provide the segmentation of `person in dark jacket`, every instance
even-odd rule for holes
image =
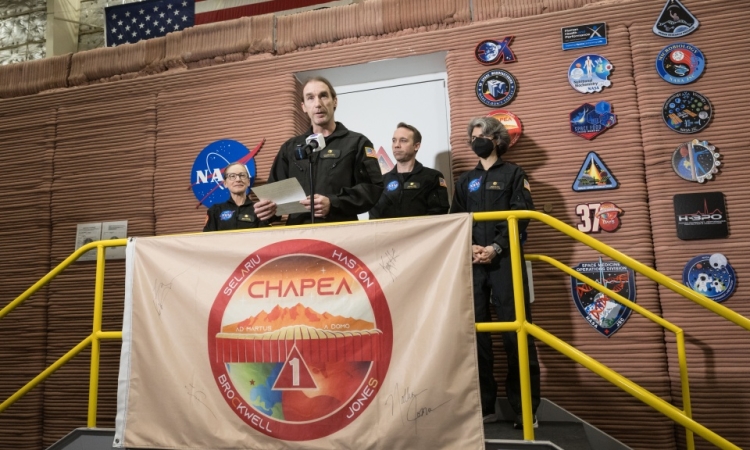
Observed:
[[[223,203],[213,205],[208,209],[203,230],[205,232],[264,227],[266,223],[260,221],[254,211],[254,204],[246,193],[250,184],[250,177],[246,167],[240,163],[236,162],[228,165],[224,170],[223,177],[223,184],[230,192],[230,199]]]
[[[373,144],[364,135],[349,130],[342,124],[334,120],[334,114],[337,104],[336,92],[328,80],[322,77],[314,77],[306,82],[303,87],[302,110],[310,117],[311,127],[306,133],[292,138],[282,145],[273,163],[268,181],[273,182],[296,177],[308,196],[301,204],[309,210],[311,205],[309,164],[308,160],[296,160],[295,149],[305,144],[306,137],[314,133],[323,134],[327,146],[320,151],[312,153],[315,191],[314,202],[315,222],[356,221],[357,215],[372,209],[382,193],[382,177]],[[268,199],[260,199],[255,208],[256,214],[263,220],[274,218],[277,205]],[[311,223],[310,213],[289,214],[287,225]]]
[[[484,212],[534,209],[529,181],[522,168],[500,159],[509,147],[510,138],[507,131],[499,121],[490,116],[471,119],[468,128],[469,143],[480,160],[475,168],[461,175],[457,183],[451,212]],[[515,312],[507,221],[474,222],[472,234],[474,305],[476,322],[490,322],[490,305],[494,305],[500,322],[510,322],[515,320]],[[493,358],[491,336],[487,333],[477,333],[478,363],[482,412],[485,422],[495,422],[498,418],[495,409],[497,385],[493,375]],[[504,348],[507,355],[508,371],[505,386],[509,402],[517,416],[515,423],[516,428],[521,428],[521,399],[517,336],[515,332],[502,333]],[[536,349],[532,335],[528,336],[529,366],[531,377],[532,406],[534,415],[540,403],[540,372]],[[524,287],[525,315],[528,321],[532,321],[529,299],[526,268],[522,263]],[[519,231],[523,233],[529,221],[519,221]],[[535,414],[534,425],[538,425]]]
[[[384,175],[384,191],[375,207],[368,212],[370,219],[446,214],[449,208],[447,185],[442,173],[436,170],[424,167],[416,158],[422,139],[421,133],[413,126],[401,122],[397,126],[392,139],[392,152],[398,164],[392,170]]]

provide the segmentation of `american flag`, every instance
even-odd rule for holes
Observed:
[[[111,47],[127,43],[134,43],[141,40],[163,36],[170,32],[179,31],[190,26],[235,19],[241,17],[265,14],[329,3],[333,0],[146,0],[141,2],[105,7],[106,25],[106,44]]]
[[[128,43],[133,43],[146,39],[163,36],[170,32],[181,30],[194,25],[195,17],[195,0],[148,0],[142,2],[113,6],[105,8],[106,24],[106,45],[112,47]]]

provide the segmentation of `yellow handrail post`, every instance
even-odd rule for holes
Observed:
[[[533,416],[532,405],[528,345],[528,336],[526,328],[525,301],[522,266],[525,262],[521,259],[520,242],[520,236],[517,217],[512,215],[507,218],[508,226],[513,288],[516,320],[520,325],[516,331],[517,337],[519,368],[524,440],[534,440]]]
[[[683,410],[686,416],[692,419],[692,412],[689,388],[689,383],[687,369],[684,332],[681,329],[679,332],[675,333],[678,356],[678,361],[680,372],[681,386],[683,402]],[[695,450],[694,437],[694,433],[689,429],[685,427],[687,450]]]
[[[92,340],[92,344],[90,370],[90,379],[87,426],[90,428],[96,428],[99,375],[100,351],[100,334],[102,330],[103,302],[104,277],[105,265],[105,248],[101,245],[97,245],[97,256],[95,286],[93,328],[91,336]]]

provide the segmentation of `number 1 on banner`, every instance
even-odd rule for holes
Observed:
[[[272,388],[274,390],[289,390],[316,389],[317,387],[312,375],[300,353],[295,345],[290,351],[276,380]]]

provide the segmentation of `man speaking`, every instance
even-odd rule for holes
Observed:
[[[442,173],[436,170],[425,167],[416,160],[416,155],[421,145],[422,138],[421,134],[414,126],[401,122],[397,126],[392,139],[392,152],[398,164],[384,176],[384,191],[377,204],[369,213],[370,219],[447,214],[449,207],[447,185]]]
[[[368,211],[378,200],[382,192],[382,177],[373,145],[364,135],[349,130],[342,124],[335,121],[334,117],[337,101],[335,90],[328,80],[322,77],[313,77],[303,85],[302,109],[311,120],[311,127],[306,133],[290,139],[282,145],[275,159],[268,179],[269,183],[294,177],[299,181],[308,197],[300,203],[309,210],[313,204],[315,222],[329,222],[356,221],[358,214]],[[256,215],[263,221],[275,217],[277,205],[270,200],[261,199],[255,206]],[[310,213],[289,214],[287,225],[311,223]],[[319,144],[311,151],[305,140],[325,143],[321,151]],[[310,181],[312,175],[314,182],[314,196],[311,202]],[[308,139],[313,134],[321,135],[313,139]],[[311,165],[314,173],[309,174]]]

